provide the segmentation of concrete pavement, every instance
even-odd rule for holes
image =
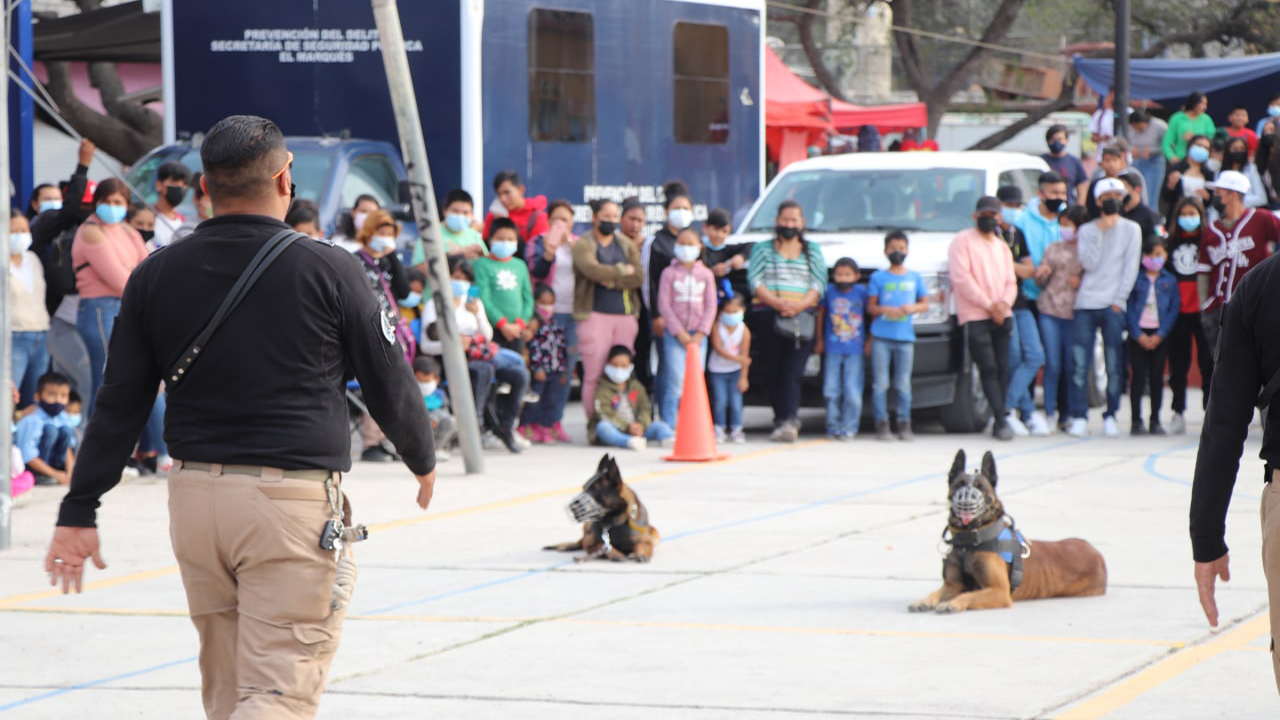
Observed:
[[[346,486],[359,516],[374,532],[357,550],[362,573],[320,716],[326,718],[761,718],[859,717],[934,718],[1183,718],[1275,716],[1276,696],[1267,650],[1266,594],[1259,561],[1257,428],[1251,437],[1228,524],[1233,580],[1218,591],[1224,630],[1210,634],[1196,601],[1186,529],[1189,488],[1200,421],[1197,409],[1186,436],[1161,438],[1026,438],[1010,443],[924,431],[913,444],[808,440],[793,446],[770,445],[758,431],[725,462],[703,465],[663,463],[660,450],[618,453],[624,475],[647,505],[663,539],[652,564],[573,563],[570,557],[538,549],[578,533],[561,508],[595,466],[600,447],[535,448],[520,456],[490,453],[486,476],[464,477],[460,458],[443,465],[432,509],[424,515],[412,505],[416,485],[399,466],[357,465]],[[45,490],[15,516],[15,550],[0,555],[0,719],[200,717],[195,638],[168,542],[163,481],[133,481],[107,494],[100,521],[108,570],[91,572],[85,594],[66,597],[47,591],[41,564],[60,492]],[[1106,556],[1111,584],[1105,597],[1025,602],[1008,609],[948,616],[907,614],[906,607],[939,584],[941,559],[936,546],[946,518],[945,474],[961,446],[974,466],[986,448],[997,452],[1001,499],[1031,539],[1087,538]],[[583,437],[578,406],[572,406],[573,435]],[[763,432],[768,414],[753,410],[749,416]]]

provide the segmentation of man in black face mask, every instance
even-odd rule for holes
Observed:
[[[190,172],[182,163],[170,161],[158,167],[155,186],[158,194],[155,204],[158,213],[156,217],[155,233],[149,245],[154,249],[166,246],[172,242],[177,231],[185,221],[185,217],[176,210],[185,198],[190,182]]]
[[[1122,202],[1121,216],[1140,225],[1144,246],[1167,236],[1163,218],[1155,211],[1142,202],[1141,187],[1142,177],[1138,171],[1132,169],[1122,173],[1118,178],[1125,185],[1126,195]]]

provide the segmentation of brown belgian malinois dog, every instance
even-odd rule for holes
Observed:
[[[632,490],[623,482],[615,459],[607,454],[602,457],[596,472],[583,486],[583,491],[571,501],[567,509],[574,520],[583,522],[583,536],[580,540],[544,547],[544,549],[567,552],[583,550],[588,554],[575,559],[579,562],[602,557],[614,561],[631,560],[639,562],[649,562],[660,539],[659,531],[649,523],[647,510]]]
[[[969,609],[1006,608],[1015,601],[1056,597],[1103,595],[1106,591],[1107,573],[1103,556],[1087,541],[1075,538],[1053,542],[1024,540],[1005,511],[996,493],[997,476],[994,456],[989,452],[985,453],[978,473],[965,473],[965,454],[962,450],[957,453],[949,475],[950,518],[942,537],[952,547],[943,565],[943,585],[925,598],[909,606],[911,612],[935,611],[939,613],[960,612]]]

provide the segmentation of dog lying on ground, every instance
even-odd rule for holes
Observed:
[[[545,547],[544,549],[566,552],[585,550],[587,555],[576,558],[577,562],[603,557],[613,561],[628,559],[640,562],[649,562],[660,539],[659,531],[649,523],[647,510],[632,490],[623,482],[615,459],[607,454],[602,457],[595,474],[583,485],[583,492],[573,499],[567,509],[574,520],[583,522],[583,536],[579,540]]]
[[[1024,540],[1005,511],[996,493],[997,477],[994,456],[989,452],[985,453],[978,473],[965,473],[965,452],[958,451],[949,475],[950,519],[942,537],[952,547],[944,562],[942,587],[908,607],[911,612],[935,611],[941,613],[961,612],[965,610],[1010,607],[1013,601],[1057,597],[1103,595],[1106,590],[1107,574],[1104,558],[1088,541],[1076,538],[1053,542]]]

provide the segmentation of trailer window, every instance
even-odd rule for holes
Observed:
[[[594,59],[593,22],[591,14],[558,10],[533,9],[529,16],[529,130],[531,140],[557,142],[589,142],[595,137]]]
[[[674,33],[674,83],[673,116],[674,137],[679,143],[722,144],[727,142],[730,128],[729,107],[729,38],[726,26],[677,22]]]

